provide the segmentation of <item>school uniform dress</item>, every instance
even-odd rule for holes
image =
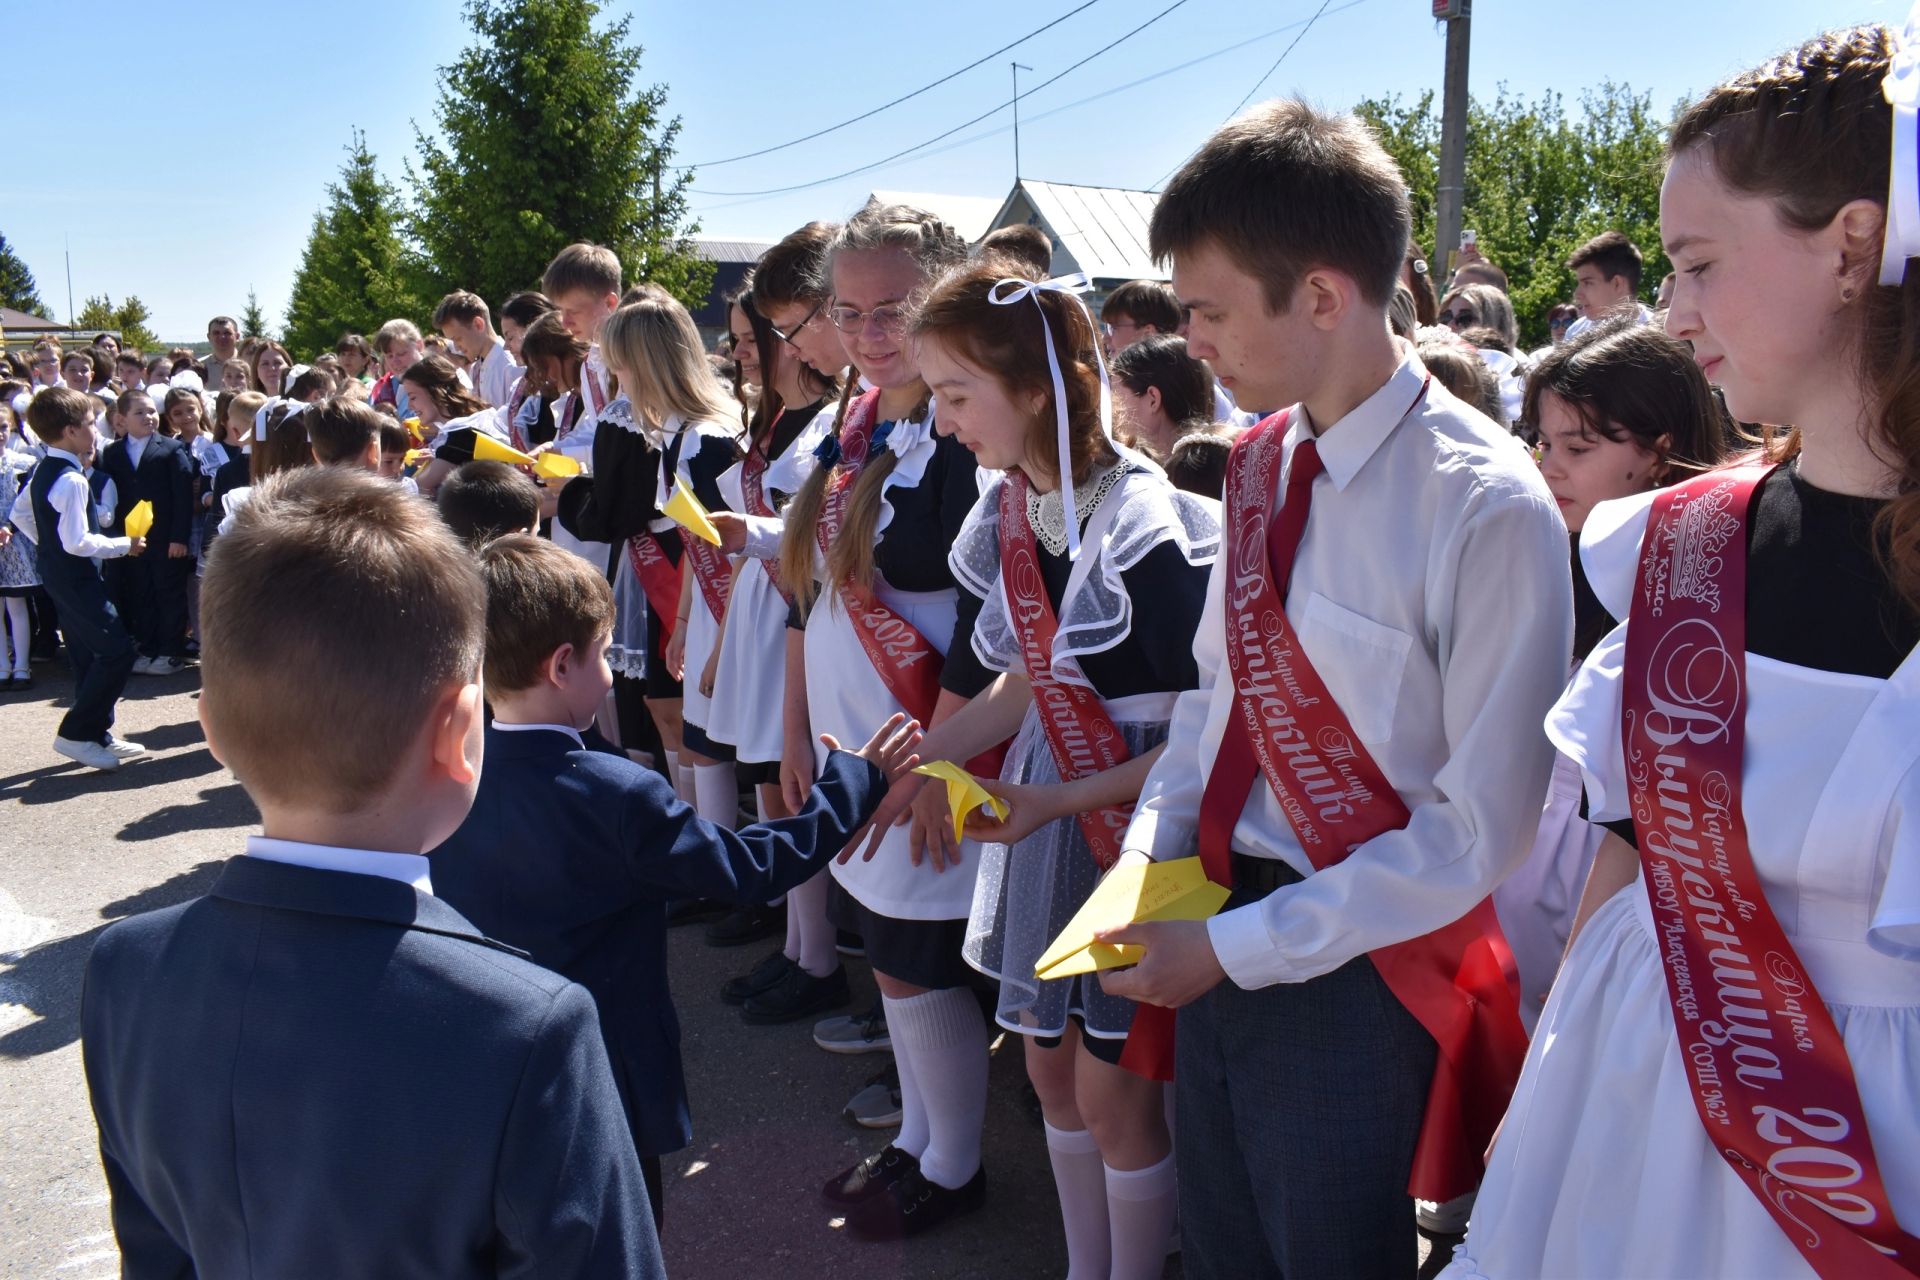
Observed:
[[[1207,929],[1226,978],[1178,1013],[1175,1061],[1180,1208],[1187,1272],[1192,1277],[1405,1275],[1414,1267],[1415,1231],[1407,1186],[1436,1061],[1436,1041],[1383,981],[1368,952],[1428,935],[1467,916],[1523,858],[1535,830],[1552,760],[1537,723],[1564,685],[1572,629],[1564,522],[1520,442],[1444,390],[1401,342],[1401,363],[1379,390],[1317,436],[1318,474],[1284,597],[1285,612],[1306,657],[1411,816],[1406,827],[1381,833],[1317,871],[1264,776],[1257,776],[1230,833],[1235,892]],[[1179,698],[1165,751],[1147,780],[1124,846],[1163,860],[1196,853],[1202,794],[1239,699],[1227,667],[1225,554],[1213,570],[1195,646],[1201,687]],[[1278,508],[1311,425],[1294,410],[1272,503]]]
[[[436,892],[489,935],[526,950],[536,962],[584,985],[594,998],[620,1098],[639,1154],[654,1161],[692,1141],[677,1021],[669,985],[666,918],[670,900],[700,897],[742,902],[765,901],[815,873],[821,861],[836,854],[886,793],[886,781],[875,767],[852,753],[834,753],[799,815],[734,831],[703,821],[659,775],[617,754],[587,748],[580,734],[563,726],[495,723],[487,731],[485,762],[475,805],[459,830],[429,855]]]
[[[36,569],[58,612],[61,632],[68,646],[76,686],[72,705],[58,726],[58,736],[73,742],[106,743],[114,719],[113,706],[123,691],[137,655],[135,645],[108,594],[97,561],[125,556],[130,548],[129,538],[102,536],[100,517],[87,476],[75,454],[51,447],[29,481],[28,491],[34,526]]]
[[[601,564],[613,587],[615,618],[608,660],[618,680],[640,681],[647,671],[647,613],[644,594],[626,551],[627,539],[647,530],[656,513],[651,499],[657,485],[657,463],[645,438],[634,425],[631,404],[623,394],[604,406],[595,417],[609,428],[594,431],[590,473],[569,481],[560,498],[555,522],[579,543],[607,548]],[[624,740],[630,716],[623,708],[621,720]]]
[[[781,714],[785,693],[785,652],[789,605],[775,581],[784,521],[778,516],[753,515],[745,495],[743,461],[721,474],[717,483],[728,509],[742,513],[748,532],[744,558],[729,605],[704,726],[707,738],[732,748],[744,781],[775,784],[785,739]],[[765,446],[770,459],[760,479],[765,499],[778,509],[801,485],[817,463],[812,453],[831,428],[833,413],[818,403],[782,411]]]
[[[96,469],[115,486],[115,510],[109,533],[123,533],[125,518],[140,501],[150,502],[154,517],[145,554],[116,565],[120,605],[142,655],[146,657],[184,657],[188,624],[187,581],[194,572],[194,559],[169,557],[169,544],[193,547],[193,463],[188,448],[175,439],[155,434],[141,441],[123,437],[102,451]]]
[[[426,858],[250,837],[203,898],[113,923],[89,955],[81,999],[81,1047],[126,1276],[373,1276],[426,1280],[513,1275],[664,1277],[646,1192],[587,991],[485,936],[434,892]]]
[[[1899,601],[1874,556],[1870,523],[1880,503],[1811,487],[1790,464],[1767,477],[1754,500],[1747,564],[1745,742],[1740,791],[1748,841],[1767,901],[1832,1016],[1849,1058],[1893,1212],[1909,1233],[1920,1226],[1920,821],[1920,621]],[[1446,1276],[1813,1277],[1812,1268],[1711,1142],[1698,1114],[1678,1036],[1643,874],[1596,910],[1573,947],[1550,997],[1489,1165],[1469,1231]],[[1545,723],[1550,738],[1580,766],[1592,817],[1610,824],[1631,815],[1621,731],[1627,624],[1596,646]],[[1582,554],[1597,597],[1616,618],[1629,614],[1652,493],[1599,505],[1583,529]]]
[[[35,549],[33,541],[21,533],[16,526],[14,535],[5,546],[0,546],[0,597],[24,597],[41,583],[35,564]],[[20,477],[12,465],[14,455],[0,459],[0,520],[11,527],[11,512],[24,489]],[[25,670],[24,655],[15,670]]]
[[[658,430],[642,426],[657,459],[653,504],[656,512],[663,511],[678,484],[685,484],[708,510],[732,510],[717,481],[741,459],[739,427],[716,422],[689,422],[674,414]],[[700,675],[720,638],[721,620],[696,579],[691,595],[684,654],[684,677],[671,692],[650,680],[650,697],[680,696],[687,749],[712,759],[729,759],[732,751],[706,734],[710,699],[700,691]],[[670,535],[678,544],[669,554],[681,562],[683,574],[695,572],[684,560],[688,541],[696,537],[663,515],[656,515],[650,527],[666,548]],[[667,635],[666,624],[681,625],[674,619],[653,618],[648,625],[650,638]],[[731,567],[723,556],[719,596],[724,603],[731,581]],[[655,664],[660,675],[665,676],[664,664]]]
[[[1078,559],[1068,559],[1061,493],[1030,493],[1022,516],[1033,526],[1043,587],[1058,622],[1051,658],[1055,678],[1093,689],[1134,758],[1164,743],[1176,695],[1199,684],[1192,645],[1205,597],[1207,574],[1221,542],[1217,505],[1174,488],[1158,468],[1126,456],[1076,487],[1076,517],[1083,530]],[[1075,817],[1047,824],[1014,844],[985,843],[963,951],[967,962],[1000,983],[996,1020],[1007,1029],[1044,1038],[1060,1037],[1070,1018],[1081,1025],[1090,1052],[1116,1061],[1135,1014],[1133,1001],[1104,993],[1097,973],[1044,981],[1034,978],[1034,963],[1084,903],[1103,874]],[[962,591],[982,599],[970,644],[986,669],[1024,675],[1026,670],[1002,572],[1001,497],[1005,479],[992,481],[955,543],[949,561]],[[1062,778],[1035,705],[1029,707],[1000,776],[1013,783],[1052,785]]]
[[[922,420],[893,422],[879,446],[896,454],[896,466],[883,482],[875,537],[873,590],[876,597],[915,628],[944,659],[939,686],[968,699],[983,690],[993,677],[973,654],[970,640],[979,599],[958,591],[946,556],[980,494],[979,470],[971,453],[954,438],[935,433],[931,412]],[[979,867],[979,847],[971,841],[962,844],[959,864],[938,872],[911,863],[907,848],[909,827],[890,827],[872,859],[857,857],[831,867],[837,889],[829,904],[834,925],[861,933],[875,967],[901,980],[936,989],[966,985],[972,974],[959,955]],[[833,584],[823,583],[805,619],[805,667],[811,730],[843,741],[863,741],[893,714],[907,712],[869,659]],[[816,743],[816,764],[825,760],[825,748]]]

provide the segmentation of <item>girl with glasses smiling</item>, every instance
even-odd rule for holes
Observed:
[[[787,510],[779,568],[806,631],[798,668],[788,669],[788,721],[781,779],[793,804],[815,776],[814,734],[866,734],[897,711],[936,725],[990,682],[969,642],[979,600],[957,591],[947,553],[979,494],[975,458],[952,437],[936,434],[930,396],[904,329],[907,309],[938,272],[965,257],[965,243],[938,218],[911,207],[869,205],[839,230],[824,256],[830,320],[852,364],[872,389],[843,398],[835,434],[822,441],[817,465]],[[987,1090],[987,1034],[961,951],[978,862],[977,846],[953,847],[951,826],[911,857],[906,827],[876,831],[877,856],[835,863],[834,922],[862,935],[883,998],[901,1084],[902,1126],[896,1142],[827,1182],[822,1195],[862,1238],[900,1238],[979,1207],[985,1194],[980,1149]]]

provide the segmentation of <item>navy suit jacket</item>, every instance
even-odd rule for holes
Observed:
[[[152,503],[154,521],[147,539],[156,546],[163,559],[167,543],[190,544],[193,514],[192,491],[195,467],[189,450],[177,439],[155,434],[147,439],[137,469],[132,462],[127,439],[116,439],[101,450],[97,468],[113,481],[116,491],[116,512],[107,532],[114,536],[123,536],[125,517],[141,499]]]
[[[235,857],[206,897],[114,924],[101,935],[88,961],[82,999],[83,1052],[126,1277],[299,1277],[665,1276],[648,1199],[586,992],[480,933],[451,906],[395,880]]]
[[[430,854],[434,889],[489,934],[526,950],[536,961],[585,986],[595,997],[614,1072],[640,1154],[662,1156],[692,1141],[676,1016],[670,995],[667,962],[668,900],[701,897],[744,903],[766,901],[818,873],[871,815],[886,790],[885,777],[862,757],[833,751],[799,816],[732,830],[701,820],[658,774],[619,755],[581,748],[563,732],[540,730],[506,731],[488,728],[479,794],[469,816],[453,837]]]

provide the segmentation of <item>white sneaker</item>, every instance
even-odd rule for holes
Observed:
[[[145,755],[147,749],[141,744],[118,738],[109,733],[105,748],[120,759],[125,760]]]
[[[163,660],[157,657],[140,656],[134,662],[131,669],[131,673],[137,675],[161,675],[165,672],[157,666]]]
[[[56,753],[87,766],[104,771],[112,771],[120,767],[121,758],[104,745],[97,743],[75,741],[56,736],[53,747]]]

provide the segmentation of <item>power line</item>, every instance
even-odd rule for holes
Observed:
[[[1175,65],[1161,69],[1122,84],[1112,86],[1076,100],[1027,117],[1024,122],[1030,125],[1187,70],[1202,63],[1241,51],[1253,45],[1301,28],[1312,19],[1301,19],[1248,37]],[[1008,133],[1011,126],[1004,125],[960,138],[927,152],[920,159],[930,158]],[[739,200],[707,207],[705,212],[716,212],[758,202],[768,197],[749,197]],[[1326,11],[1329,16],[1365,4],[1368,0],[1349,0]],[[693,191],[688,196],[695,199],[712,193]]]
[[[869,118],[931,90],[1019,46],[1096,4],[1100,0],[1086,0],[1082,4],[1029,33],[959,69],[893,100],[841,122],[795,139],[758,150],[714,161],[675,167],[681,169],[710,168],[771,154],[827,135]]]
[[[879,168],[933,145],[1004,110],[1015,101],[1022,100],[1039,92],[1144,30],[1184,5],[1188,0],[1175,1],[1144,22],[1035,87],[931,138],[870,163],[829,176],[785,187],[752,191],[704,191],[705,195],[733,198],[783,194],[824,185]]]
[[[1231,121],[1272,76],[1319,19],[1327,11],[1330,0],[1322,0],[1320,6],[1282,53],[1227,116],[1224,122]],[[1195,148],[1151,184],[1149,190],[1158,190],[1199,148]]]

